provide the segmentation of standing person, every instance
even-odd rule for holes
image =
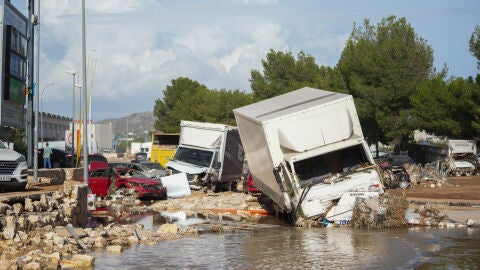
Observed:
[[[44,164],[44,168],[46,168],[48,162],[48,167],[50,170],[51,166],[51,161],[50,159],[52,151],[50,147],[49,148],[49,143],[46,143],[46,147],[44,149],[43,156]]]

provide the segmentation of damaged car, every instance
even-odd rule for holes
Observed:
[[[140,199],[167,199],[167,190],[160,181],[145,177],[134,177],[120,174],[115,168],[111,167],[108,163],[98,161],[94,161],[89,164],[89,175],[88,184],[91,192],[97,196],[102,197],[110,195],[117,189],[133,189]],[[83,176],[81,181],[84,181]]]
[[[163,169],[159,163],[154,163],[159,165],[155,167],[151,165],[150,166],[149,168],[149,164],[145,163],[141,163],[115,162],[108,163],[113,167],[117,169],[117,171],[122,170],[123,172],[127,172],[131,175],[133,176],[134,174],[138,175],[139,174],[143,175],[149,178],[159,179],[164,176],[168,175],[166,171]],[[132,172],[135,171],[139,173]]]

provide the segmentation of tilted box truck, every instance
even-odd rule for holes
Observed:
[[[251,174],[257,187],[271,199],[283,211],[296,217],[300,216],[310,219],[320,218],[332,205],[332,201],[339,199],[345,192],[365,192],[369,191],[383,193],[383,187],[378,169],[374,162],[362,132],[352,96],[310,88],[304,88],[236,109],[234,113]]]
[[[222,124],[194,122],[190,121],[181,121],[180,125],[181,127],[179,145],[173,157],[173,159],[167,162],[166,166],[173,174],[178,173],[186,173],[191,188],[195,188],[208,187],[215,191],[222,189],[230,190],[236,187],[237,180],[241,179],[243,171],[244,153],[237,127],[230,126]]]

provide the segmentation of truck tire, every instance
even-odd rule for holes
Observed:
[[[237,190],[237,183],[236,181],[233,181],[225,183],[227,184],[227,191],[231,191],[236,192]]]

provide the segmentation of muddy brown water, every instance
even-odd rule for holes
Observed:
[[[414,227],[406,229],[384,230],[358,230],[345,227],[319,228],[296,228],[283,225],[270,216],[249,220],[241,220],[248,223],[250,229],[223,233],[204,233],[196,237],[164,241],[152,246],[137,245],[126,248],[121,254],[112,254],[104,250],[90,252],[96,257],[95,269],[480,269],[480,227],[462,228],[444,228]],[[137,217],[129,221],[143,224],[146,229],[156,229],[171,218],[159,215],[147,215]],[[226,224],[237,224],[239,219],[224,217],[220,220],[213,218],[208,221]],[[205,222],[205,216],[188,217],[184,222],[190,224]]]

